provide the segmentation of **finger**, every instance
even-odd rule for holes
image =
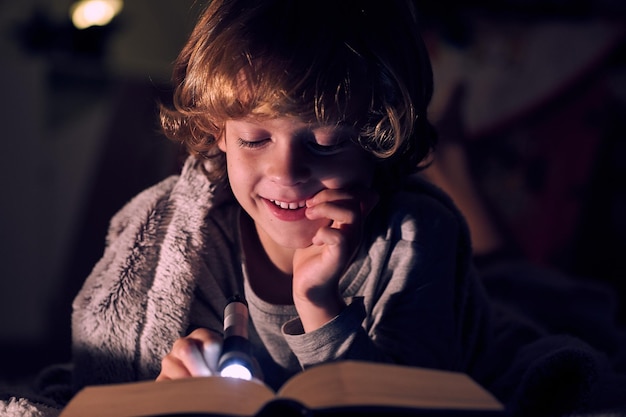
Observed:
[[[349,191],[345,189],[323,189],[305,202],[308,208],[322,203],[330,202],[334,202],[344,200],[349,200],[357,198],[357,196],[354,191]]]
[[[313,244],[318,246],[325,245],[333,247],[342,247],[342,246],[346,240],[346,236],[339,229],[327,227],[318,229],[312,240]]]
[[[360,213],[360,201],[357,194],[354,190],[334,189],[326,189],[321,191],[307,201],[307,209],[305,212],[306,216],[311,220],[327,218],[333,222],[328,226],[337,227],[342,224],[350,224],[354,223],[358,220]]]
[[[221,334],[205,328],[198,328],[190,333],[188,337],[196,340],[201,343],[201,348],[204,359],[205,362],[211,371],[215,373],[217,369],[217,365],[222,348],[223,338]]]
[[[202,376],[209,376],[213,374],[207,362],[205,361],[202,349],[202,342],[191,338],[183,338],[177,340],[174,344],[172,350],[172,354],[181,361],[183,365],[188,371],[190,375],[195,377]]]
[[[163,358],[161,365],[161,371],[156,380],[157,381],[169,380],[176,379],[188,378],[192,376],[182,362],[171,354],[169,354]]]
[[[356,222],[360,216],[359,209],[354,202],[350,203],[342,202],[335,202],[331,203],[324,203],[308,208],[305,213],[308,219],[315,220],[325,218],[333,221],[333,227],[338,227],[339,225],[352,224]]]
[[[326,189],[321,191],[307,201],[307,207],[312,208],[318,205],[326,203],[336,204],[342,206],[353,209],[357,207],[351,205],[358,201],[360,207],[360,211],[363,216],[367,216],[379,201],[379,196],[374,190],[367,188],[360,187],[360,188],[346,191],[342,189]]]
[[[211,372],[214,374],[217,374],[219,358],[222,350],[222,343],[215,342],[205,342],[203,345],[203,349],[204,359]]]

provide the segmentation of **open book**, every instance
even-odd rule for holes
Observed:
[[[158,382],[140,382],[86,387],[76,395],[62,412],[60,417],[128,417],[174,415],[221,415],[244,416],[262,415],[266,409],[279,405],[294,404],[311,413],[329,414],[345,411],[380,411],[387,415],[399,414],[426,415],[429,410],[438,415],[502,415],[503,407],[495,398],[465,374],[452,372],[394,365],[351,361],[343,361],[325,364],[310,368],[292,377],[276,393],[261,382],[215,376]]]

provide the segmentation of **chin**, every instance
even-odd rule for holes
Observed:
[[[279,246],[290,249],[300,249],[308,247],[312,245],[312,241],[319,227],[316,226],[312,227],[305,227],[307,228],[297,227],[292,228],[288,227],[276,228],[268,232],[267,235]]]
[[[312,245],[312,239],[314,235],[312,233],[310,237],[289,238],[283,235],[274,237],[274,241],[279,245],[285,248],[294,249],[301,249],[306,248]]]
[[[265,222],[261,228],[266,236],[277,245],[284,248],[293,250],[306,248],[311,246],[313,238],[321,226],[322,227],[326,226],[327,220],[319,220],[313,221],[305,220],[297,222]]]

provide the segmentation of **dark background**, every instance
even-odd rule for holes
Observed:
[[[127,0],[121,13],[109,26],[78,31],[72,27],[67,11],[72,1],[60,0],[0,1],[0,89],[2,96],[0,116],[0,178],[3,188],[0,210],[0,380],[21,380],[49,364],[69,360],[71,301],[102,252],[108,219],[134,194],[179,169],[181,151],[158,132],[157,101],[168,100],[171,64],[193,24],[202,2],[175,0]],[[473,2],[472,6],[443,0],[417,3],[423,11],[424,31],[434,62],[436,91],[431,110],[433,122],[439,120],[455,86],[464,85],[466,93],[459,123],[464,128],[463,143],[471,157],[472,170],[494,218],[529,261],[606,285],[616,294],[616,319],[625,321],[626,269],[626,66],[624,44],[626,8],[621,1],[525,1]]]

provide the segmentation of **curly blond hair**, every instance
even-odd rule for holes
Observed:
[[[166,135],[173,140],[183,143],[191,154],[215,159],[213,178],[225,178],[225,159],[215,144],[223,132],[225,121],[256,114],[266,116],[293,115],[305,120],[323,124],[347,124],[357,129],[359,145],[379,159],[380,172],[385,174],[386,181],[397,181],[399,176],[416,171],[434,146],[436,136],[427,119],[427,107],[431,98],[433,85],[430,61],[421,37],[415,12],[410,1],[394,0],[383,2],[379,0],[213,0],[201,16],[175,63],[173,74],[174,93],[172,106],[161,106],[161,125]]]

